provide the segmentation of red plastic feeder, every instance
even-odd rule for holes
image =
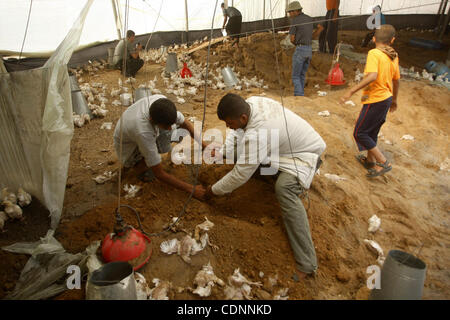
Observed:
[[[337,86],[344,85],[345,83],[343,71],[340,68],[339,63],[336,63],[332,69],[330,71],[326,80],[326,83],[333,86]]]
[[[184,63],[184,65],[181,71],[181,77],[183,78],[188,77],[192,77],[192,73],[190,69],[187,67],[187,63]]]
[[[135,271],[138,270],[146,264],[150,258],[152,252],[150,244],[151,240],[139,231],[129,226],[127,226],[124,231],[116,233],[108,234],[104,239],[102,243],[102,255],[105,262],[117,262],[115,261],[129,262],[133,267]]]

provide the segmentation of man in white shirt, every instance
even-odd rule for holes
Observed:
[[[326,144],[317,132],[302,118],[289,110],[285,108],[286,121],[283,112],[283,106],[276,101],[263,97],[251,97],[246,100],[235,94],[229,93],[222,98],[218,106],[217,112],[219,119],[226,122],[227,127],[238,132],[233,134],[238,137],[237,145],[242,148],[237,152],[237,163],[231,171],[213,185],[207,188],[205,198],[227,194],[231,192],[247,182],[260,165],[270,163],[272,170],[266,168],[266,174],[279,174],[274,188],[281,207],[284,222],[297,265],[299,271],[298,275],[303,278],[307,275],[315,273],[317,266],[317,261],[315,251],[310,232],[306,211],[299,197],[310,185],[317,169],[320,164],[320,156],[326,148]],[[226,144],[224,154],[229,155],[230,143]],[[286,122],[289,134],[286,130]]]
[[[171,132],[177,126],[187,130],[193,138],[194,136],[194,129],[191,123],[184,117],[182,113],[177,111],[174,103],[162,95],[153,95],[151,96],[142,98],[129,107],[122,115],[115,128],[114,135],[114,143],[116,152],[119,157],[120,151],[120,140],[122,134],[122,162],[125,168],[136,167],[138,173],[147,170],[141,177],[142,179],[155,177],[160,180],[178,189],[191,193],[194,186],[175,177],[164,170],[161,164],[161,158],[160,153],[165,153],[170,150]],[[195,187],[194,197],[199,198],[204,194],[205,190],[200,184]],[[122,122],[122,133],[121,130],[121,120]],[[206,146],[202,143],[203,148]]]

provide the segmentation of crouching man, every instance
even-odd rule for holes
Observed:
[[[275,193],[280,204],[284,222],[297,265],[299,278],[303,278],[317,270],[317,260],[314,245],[312,240],[306,211],[299,196],[309,188],[316,171],[320,163],[320,156],[326,148],[326,144],[318,133],[302,118],[289,110],[285,109],[286,121],[283,114],[283,106],[278,102],[268,98],[260,97],[251,97],[246,100],[235,94],[229,93],[222,98],[218,106],[217,112],[219,119],[224,121],[227,127],[241,133],[237,134],[238,138],[237,162],[232,170],[220,180],[206,190],[205,198],[227,194],[246,183],[257,169],[261,167],[261,173],[278,175],[275,186]],[[231,154],[226,149],[223,154]],[[258,155],[254,155],[256,148]],[[289,135],[286,130],[286,124],[288,129]]]
[[[187,130],[194,139],[194,129],[191,123],[184,117],[182,113],[177,111],[174,103],[162,95],[153,95],[147,98],[140,99],[128,108],[122,115],[115,128],[114,137],[114,144],[117,155],[122,154],[122,163],[125,168],[135,167],[138,173],[144,172],[139,177],[142,181],[147,182],[153,180],[154,177],[178,189],[191,193],[194,186],[179,179],[165,171],[161,164],[161,158],[160,154],[169,152],[171,148],[170,146],[172,133],[172,129],[177,126]],[[199,198],[204,195],[205,189],[200,185],[196,185],[194,193],[194,197]],[[121,134],[122,136],[122,150],[120,150]],[[121,130],[121,120],[122,122],[122,133]],[[205,148],[204,143],[201,148]]]

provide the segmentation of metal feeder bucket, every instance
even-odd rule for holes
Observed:
[[[222,69],[222,75],[227,89],[230,89],[235,86],[238,82],[238,81],[234,73],[230,67],[226,67]]]
[[[86,300],[137,300],[136,285],[133,268],[128,262],[111,262],[104,265],[92,273],[87,283],[86,296]]]
[[[152,94],[150,88],[139,88],[135,90],[134,98],[135,96],[135,102],[145,97],[150,97]]]
[[[176,53],[171,52],[173,53],[168,53],[166,64],[165,72],[168,73],[170,73],[178,71],[178,64],[177,57]]]
[[[91,118],[93,117],[92,113],[88,106],[87,102],[78,85],[78,82],[75,75],[73,75],[69,77],[70,81],[71,92],[72,104],[72,109],[74,113],[80,115],[84,114],[88,114]]]
[[[408,253],[398,250],[390,250],[381,270],[381,289],[372,289],[370,297],[371,300],[421,300],[426,274],[426,264],[418,258]]]
[[[171,148],[171,140],[172,130],[168,130],[160,129],[159,132],[160,132],[156,139],[157,148],[159,153],[162,154],[170,152]]]
[[[108,48],[108,67],[110,68],[114,68],[114,63],[113,63],[115,48]]]

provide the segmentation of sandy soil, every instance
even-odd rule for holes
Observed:
[[[216,226],[209,232],[211,240],[220,250],[207,249],[193,257],[190,266],[177,255],[168,256],[160,252],[159,245],[164,240],[183,237],[183,232],[169,233],[152,238],[153,253],[149,263],[141,271],[149,283],[155,277],[172,282],[175,287],[188,287],[203,264],[210,261],[217,275],[224,280],[237,268],[252,280],[266,282],[266,291],[273,291],[267,284],[267,276],[278,274],[279,287],[289,287],[289,299],[368,299],[366,267],[376,264],[376,256],[366,248],[363,239],[375,239],[385,250],[398,249],[418,254],[428,267],[424,293],[424,299],[450,299],[449,212],[449,172],[438,167],[449,156],[448,137],[450,96],[447,89],[432,86],[422,81],[401,81],[398,112],[390,113],[382,131],[385,138],[378,143],[393,165],[393,170],[383,177],[368,181],[363,168],[353,158],[358,151],[352,138],[353,127],[360,110],[359,95],[354,96],[355,107],[341,105],[336,102],[343,93],[343,88],[332,90],[323,83],[332,61],[329,55],[315,54],[311,63],[305,97],[291,97],[290,70],[290,51],[279,52],[285,105],[313,125],[327,143],[324,163],[309,192],[310,204],[308,214],[319,263],[317,278],[298,283],[291,278],[295,270],[293,257],[282,222],[271,179],[255,177],[231,195],[208,202],[192,200],[178,228],[190,231],[207,216]],[[117,156],[114,151],[111,131],[99,129],[103,122],[117,122],[123,108],[110,106],[107,116],[75,130],[62,220],[56,235],[68,252],[81,252],[92,241],[99,240],[112,231],[114,220],[113,214],[117,204],[117,179],[98,186],[91,178],[106,171],[118,170]],[[230,48],[228,44],[215,46],[211,63],[232,64],[242,75],[263,77],[269,85],[269,90],[235,91],[245,97],[262,94],[280,101],[279,89],[271,34],[262,34],[243,39],[240,53]],[[138,209],[146,232],[158,232],[180,211],[188,195],[157,181],[145,184],[139,181],[131,170],[124,177],[124,182],[142,186],[136,198],[122,201]],[[406,32],[399,37],[397,49],[403,66],[421,66],[430,59],[441,60],[442,52],[431,51],[417,55],[408,54],[412,49],[405,45],[411,35]],[[205,128],[226,129],[215,114],[216,106],[225,91],[208,89],[208,95]],[[222,177],[231,167],[201,165],[200,182],[207,185]],[[18,274],[26,261],[25,256],[2,253],[8,260],[1,259],[1,271]],[[196,96],[177,108],[186,115],[201,119],[203,89]],[[175,166],[166,158],[163,163],[168,172],[188,181],[192,181],[192,168],[188,166]],[[138,73],[136,86],[160,75],[163,66],[148,64]],[[107,84],[116,88],[119,71],[100,71],[98,76],[88,80]],[[350,86],[356,69],[364,69],[361,64],[342,58],[341,64]],[[381,218],[381,229],[374,234],[368,233],[368,219],[374,214]],[[359,43],[364,33],[343,32],[345,42]],[[171,291],[171,299],[199,299],[195,295]],[[59,299],[84,299],[82,291],[62,294]],[[324,173],[337,174],[347,179],[336,183],[325,178]],[[138,226],[132,212],[122,210],[125,221]],[[216,286],[210,299],[223,299],[223,291]],[[206,49],[193,54],[193,60],[200,61],[205,57]],[[11,290],[13,281],[0,288],[0,297]],[[315,84],[328,93],[325,97],[317,97]],[[324,119],[316,114],[327,109],[332,115]],[[414,141],[400,140],[405,133],[414,136]],[[157,88],[164,90],[162,80]],[[257,275],[264,271],[263,280]]]

